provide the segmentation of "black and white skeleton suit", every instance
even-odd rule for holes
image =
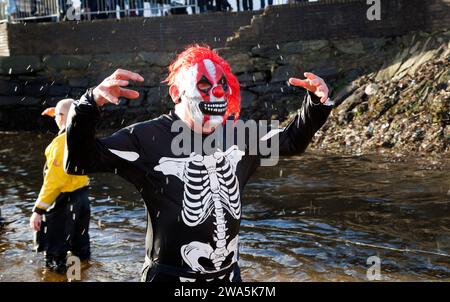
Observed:
[[[98,172],[111,172],[119,175],[133,184],[143,197],[148,215],[146,243],[146,257],[142,275],[142,281],[241,281],[238,263],[238,249],[241,212],[241,198],[244,187],[262,160],[262,155],[249,153],[250,134],[246,136],[245,146],[238,146],[235,141],[225,142],[222,147],[210,154],[196,153],[176,155],[172,153],[171,142],[180,133],[171,130],[172,124],[180,120],[173,112],[148,121],[138,123],[124,128],[110,136],[96,139],[96,123],[101,117],[90,88],[72,107],[67,128],[65,168],[68,173],[80,175]],[[280,155],[295,155],[304,152],[315,133],[325,122],[331,110],[331,106],[321,104],[318,97],[312,94],[307,94],[298,113],[286,128],[266,133],[266,139],[273,140],[277,138]],[[191,133],[204,141],[209,135]],[[222,133],[226,134],[225,126]]]

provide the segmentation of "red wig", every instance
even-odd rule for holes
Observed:
[[[228,63],[216,53],[207,46],[192,45],[188,47],[181,53],[176,58],[169,67],[169,73],[165,81],[171,86],[175,84],[175,80],[178,73],[184,68],[188,68],[206,59],[210,60],[221,67],[224,73],[231,91],[230,95],[228,97],[228,106],[225,115],[226,120],[230,115],[234,114],[235,120],[239,117],[241,96],[240,95],[240,86],[238,81],[232,72]]]

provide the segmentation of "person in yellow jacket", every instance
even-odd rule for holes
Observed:
[[[66,257],[68,251],[84,260],[90,257],[89,225],[90,217],[90,208],[88,194],[89,177],[85,176],[76,176],[65,173],[63,164],[66,135],[65,131],[67,115],[73,100],[68,98],[58,102],[56,107],[46,109],[42,114],[54,117],[60,131],[58,135],[47,147],[45,151],[46,161],[44,172],[44,180],[38,197],[35,203],[30,221],[30,226],[35,232],[35,247],[37,251],[45,251],[46,265],[51,270],[62,273],[66,272]]]

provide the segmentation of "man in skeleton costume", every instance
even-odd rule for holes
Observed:
[[[245,144],[240,146],[233,141],[209,153],[194,150],[188,154],[174,154],[171,147],[173,139],[180,133],[171,128],[177,121],[187,126],[192,137],[204,141],[227,121],[238,122],[240,109],[240,93],[239,84],[227,62],[207,47],[191,46],[180,54],[169,68],[168,82],[170,95],[175,103],[175,110],[158,118],[129,126],[108,137],[97,139],[95,135],[95,126],[100,116],[99,107],[109,103],[117,104],[121,96],[132,100],[139,96],[138,92],[125,88],[132,81],[143,82],[143,78],[138,74],[124,70],[118,70],[96,87],[87,91],[72,107],[67,128],[67,137],[65,167],[69,173],[81,175],[96,172],[112,172],[118,174],[135,185],[144,199],[148,215],[145,264],[143,270],[142,281],[240,281],[240,273],[238,265],[238,249],[242,191],[249,178],[260,164],[263,156],[250,154],[248,149],[251,136],[247,135]],[[300,154],[305,150],[316,131],[324,124],[332,108],[327,86],[322,79],[310,73],[305,73],[306,80],[291,78],[289,84],[307,89],[308,93],[297,115],[285,129],[273,130],[264,138],[278,142],[280,155]]]

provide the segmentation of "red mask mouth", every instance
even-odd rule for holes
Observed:
[[[225,100],[226,101],[212,102],[200,102],[199,104],[199,108],[201,112],[205,115],[218,115],[223,116],[226,112],[228,104],[229,103]]]

